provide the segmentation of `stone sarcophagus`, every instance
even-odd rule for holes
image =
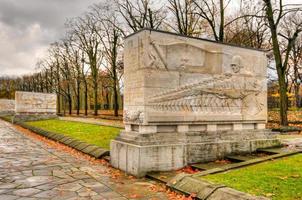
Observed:
[[[43,119],[53,118],[56,117],[57,98],[56,94],[44,93],[29,92],[25,92],[17,91],[15,94],[15,121],[21,121]]]
[[[0,99],[0,115],[9,115],[14,114],[15,108],[15,100],[5,99]]]
[[[111,161],[112,165],[134,175],[141,176],[150,171],[163,171],[182,168],[187,164],[214,160],[231,153],[250,152],[258,148],[273,146],[279,144],[277,140],[273,139],[270,131],[265,129],[267,118],[267,98],[266,73],[267,61],[265,53],[261,51],[233,46],[206,40],[181,36],[175,34],[151,30],[143,30],[135,34],[128,36],[125,41],[124,60],[124,82],[125,86],[124,95],[124,117],[125,129],[116,139],[111,142]]]

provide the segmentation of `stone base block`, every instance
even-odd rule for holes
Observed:
[[[239,137],[237,132],[222,132],[222,139],[211,139],[206,140],[205,133],[194,133],[192,138],[192,133],[175,133],[170,135],[168,133],[143,134],[135,135],[128,133],[123,133],[117,138],[111,141],[110,153],[112,166],[133,175],[140,177],[144,176],[147,172],[156,171],[165,171],[176,170],[185,167],[186,165],[201,162],[207,162],[222,158],[231,154],[250,153],[255,151],[259,148],[265,148],[277,146],[280,146],[280,142],[271,136],[269,131],[254,131],[252,132],[240,133],[246,137]],[[173,135],[178,135],[177,139],[173,139]],[[237,135],[237,137],[232,137],[232,135]],[[258,135],[258,137],[253,136]]]
[[[13,111],[0,111],[0,116],[8,116],[13,115],[16,113]]]
[[[157,145],[141,146],[121,141],[113,140],[111,143],[111,152],[110,150],[111,163],[114,167],[122,170],[130,174],[140,177],[144,176],[147,172],[154,171],[163,171],[176,170],[181,168],[185,166],[187,162],[186,159],[186,149],[185,145],[181,144]]]

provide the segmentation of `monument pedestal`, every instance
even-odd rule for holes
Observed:
[[[280,142],[273,136],[271,131],[266,129],[255,129],[253,130],[232,130],[224,131],[220,130],[212,131],[199,131],[175,132],[141,133],[133,131],[122,131],[119,137],[111,142],[111,150],[110,154],[111,158],[111,164],[115,167],[135,176],[142,177],[148,172],[153,171],[165,171],[181,169],[182,168],[189,164],[212,161],[219,159],[231,154],[250,153],[255,151],[259,148],[266,148],[280,145]],[[184,129],[184,125],[181,125],[180,129]]]

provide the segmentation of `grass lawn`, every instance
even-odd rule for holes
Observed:
[[[52,132],[60,133],[71,137],[77,139],[84,141],[88,143],[96,145],[102,147],[106,149],[109,149],[110,144],[110,140],[115,138],[118,134],[120,130],[121,129],[112,127],[89,124],[79,122],[75,122],[59,120],[55,119],[56,120],[45,120],[39,121],[25,122],[29,125],[33,126]]]
[[[219,174],[215,174],[202,177],[212,182],[217,183],[221,183],[240,191],[246,192],[251,194],[264,196],[272,198],[274,200],[302,200],[302,154],[297,155],[288,157],[255,165],[240,169],[234,170]]]
[[[12,115],[7,115],[5,116],[1,116],[0,118],[7,121],[11,122],[13,117]]]

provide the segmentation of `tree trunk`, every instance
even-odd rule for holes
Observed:
[[[88,88],[87,83],[85,80],[85,85],[84,98],[84,102],[85,112],[85,116],[89,115],[88,114]]]
[[[72,99],[71,95],[68,95],[68,101],[69,111],[69,115],[73,114],[72,113]]]
[[[118,104],[118,95],[117,86],[115,82],[114,89],[114,116],[118,116],[119,105]]]
[[[96,81],[94,83],[94,115],[97,116],[98,114],[98,85]]]
[[[219,35],[219,41],[223,42],[224,38],[224,0],[220,0],[220,20]]]
[[[286,64],[283,65],[281,53],[278,38],[277,28],[277,24],[275,22],[273,10],[271,2],[271,0],[263,0],[266,5],[266,15],[269,25],[271,33],[271,38],[273,46],[273,50],[276,66],[276,71],[277,69],[279,87],[280,99],[280,125],[283,126],[287,126],[288,124],[287,112],[288,108],[287,99],[287,92],[286,75],[285,70],[286,72]]]
[[[60,114],[61,112],[61,106],[60,97],[60,93],[58,93],[57,96],[57,113]]]
[[[297,83],[294,87],[295,92],[294,90],[295,93],[295,105],[298,109],[300,106],[300,98],[299,91],[300,85],[298,84]]]
[[[76,95],[77,101],[77,115],[81,114],[80,113],[80,85],[78,80],[77,83],[77,97]]]
[[[283,126],[287,126],[288,124],[287,112],[288,110],[288,105],[287,90],[285,78],[285,75],[282,75],[278,77],[279,83],[280,103],[280,125]]]

